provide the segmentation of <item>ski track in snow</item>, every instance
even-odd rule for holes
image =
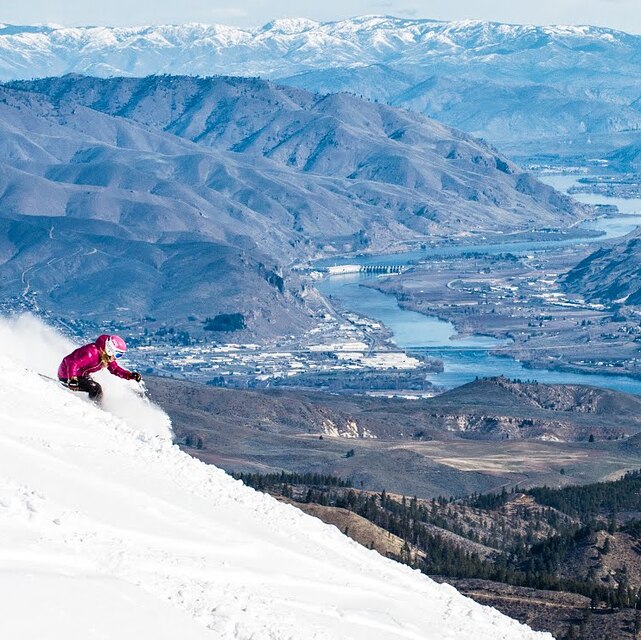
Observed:
[[[550,634],[538,634],[495,611],[468,600],[446,585],[437,585],[424,576],[360,546],[332,527],[268,496],[249,489],[220,470],[189,457],[170,442],[170,430],[142,431],[25,369],[7,356],[6,333],[0,333],[0,599],[7,608],[0,617],[0,637],[15,640],[87,638],[168,638],[235,640],[354,640],[478,638],[492,640],[551,638]]]

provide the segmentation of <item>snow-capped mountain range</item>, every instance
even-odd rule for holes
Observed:
[[[0,637],[14,640],[86,638],[216,640],[443,640],[551,640],[551,634],[537,633],[492,609],[479,604],[413,570],[356,544],[333,527],[245,486],[217,468],[203,464],[172,445],[169,417],[130,392],[125,382],[106,375],[107,398],[114,399],[119,415],[100,409],[38,375],[37,371],[49,374],[73,345],[29,317],[14,322],[0,321],[0,404],[2,411],[0,459],[0,597],[3,604]]]
[[[320,96],[298,89],[287,89],[259,79],[227,78],[161,77],[105,80],[70,76],[0,87],[0,269],[4,297],[34,301],[42,308],[64,315],[80,310],[110,316],[139,317],[148,313],[174,323],[191,315],[203,317],[224,313],[243,312],[251,329],[291,333],[310,322],[303,295],[294,278],[278,270],[311,257],[353,250],[381,250],[395,243],[465,234],[569,225],[587,215],[587,209],[532,178],[484,143],[414,113],[372,103],[347,95]],[[108,293],[96,296],[96,282]]]
[[[369,16],[322,24],[304,19],[276,20],[258,29],[196,24],[129,28],[89,27],[84,28],[4,26],[0,31],[0,79],[33,78],[76,72],[95,76],[143,76],[151,74],[229,75],[260,76],[314,91],[327,92],[345,91],[390,104],[410,108],[487,139],[515,155],[539,152],[568,154],[605,153],[635,140],[641,127],[641,112],[637,102],[641,77],[641,37],[601,27],[577,26],[540,27],[471,21],[445,22]]]
[[[464,60],[469,65],[479,65],[489,79],[493,76],[484,64],[499,59],[516,63],[524,52],[532,63],[547,54],[548,64],[534,66],[528,75],[531,81],[543,81],[567,67],[571,61],[581,58],[599,61],[598,54],[619,55],[636,51],[641,45],[641,37],[600,27],[576,26],[538,27],[474,21],[449,22],[403,19],[381,16],[366,16],[337,22],[321,23],[305,19],[278,19],[256,29],[244,29],[221,25],[189,24],[173,26],[114,27],[0,26],[0,47],[3,63],[0,79],[49,76],[75,72],[99,76],[167,74],[232,75],[280,77],[318,69],[401,63],[405,65],[424,67],[446,62],[454,66]],[[613,72],[621,76],[622,71],[598,63],[591,68],[593,73]],[[554,59],[549,55],[552,51],[566,53]],[[518,67],[510,72],[517,78]]]

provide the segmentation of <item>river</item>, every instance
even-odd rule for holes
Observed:
[[[427,374],[427,378],[435,384],[449,388],[471,381],[477,377],[504,376],[548,383],[585,384],[615,389],[641,395],[641,381],[626,376],[570,373],[539,369],[528,369],[512,358],[492,355],[489,351],[505,343],[486,336],[458,337],[454,326],[449,322],[400,308],[394,297],[361,285],[366,279],[376,277],[368,274],[346,274],[326,278],[319,287],[323,294],[329,296],[343,308],[383,323],[393,333],[393,341],[400,347],[410,352],[421,352],[443,360],[444,372]],[[577,199],[595,204],[616,204],[625,215],[600,218],[585,224],[584,228],[604,231],[605,235],[579,241],[575,239],[564,241],[522,242],[468,246],[448,246],[381,256],[368,256],[331,261],[336,264],[411,264],[430,256],[453,256],[470,251],[487,254],[511,252],[516,254],[581,242],[596,242],[625,235],[641,225],[641,201],[580,194]],[[575,182],[576,177],[564,176],[544,176],[546,182],[564,191]]]

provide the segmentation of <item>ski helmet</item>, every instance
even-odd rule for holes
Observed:
[[[121,357],[127,349],[127,346],[124,340],[120,336],[116,335],[111,335],[105,342],[105,351],[108,356],[115,358]]]

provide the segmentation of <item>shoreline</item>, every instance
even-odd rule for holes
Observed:
[[[470,233],[455,236],[439,237],[430,236],[424,240],[402,241],[395,245],[388,244],[384,247],[360,248],[354,251],[343,252],[331,255],[327,253],[312,258],[305,263],[293,266],[294,269],[324,269],[330,266],[350,263],[349,261],[379,258],[384,261],[394,256],[405,256],[411,253],[425,252],[425,258],[430,258],[429,251],[466,250],[473,254],[475,249],[499,244],[542,243],[561,243],[573,240],[589,240],[601,238],[607,240],[605,231],[569,227],[565,229],[521,231],[502,233],[498,231],[474,235]],[[581,224],[605,218],[617,218],[627,215],[618,213],[614,215],[602,214],[580,220]],[[414,260],[407,262],[408,266],[421,263]],[[549,247],[543,247],[537,250],[544,250]],[[636,216],[628,214],[630,218]]]
[[[507,358],[522,365],[523,368],[532,371],[544,371],[582,375],[600,375],[608,377],[641,381],[641,372],[627,371],[613,371],[611,367],[603,367],[597,368],[579,365],[564,361],[549,362],[548,358],[559,358],[552,348],[547,351],[541,350],[541,355],[525,357],[518,350],[528,351],[524,344],[517,341],[509,331],[471,330],[467,327],[461,325],[455,314],[444,313],[442,309],[426,309],[403,297],[404,293],[399,297],[399,291],[376,286],[375,283],[358,285],[394,297],[400,309],[421,314],[427,318],[434,318],[452,325],[457,334],[450,339],[452,344],[428,348],[436,350],[457,346],[456,341],[476,336],[489,338],[506,342],[502,345],[490,346],[466,347],[462,350],[477,351],[484,351],[495,357]],[[413,349],[409,347],[404,347],[407,352],[412,353]],[[586,382],[587,386],[596,386]],[[389,332],[393,334],[390,329],[386,327]]]

